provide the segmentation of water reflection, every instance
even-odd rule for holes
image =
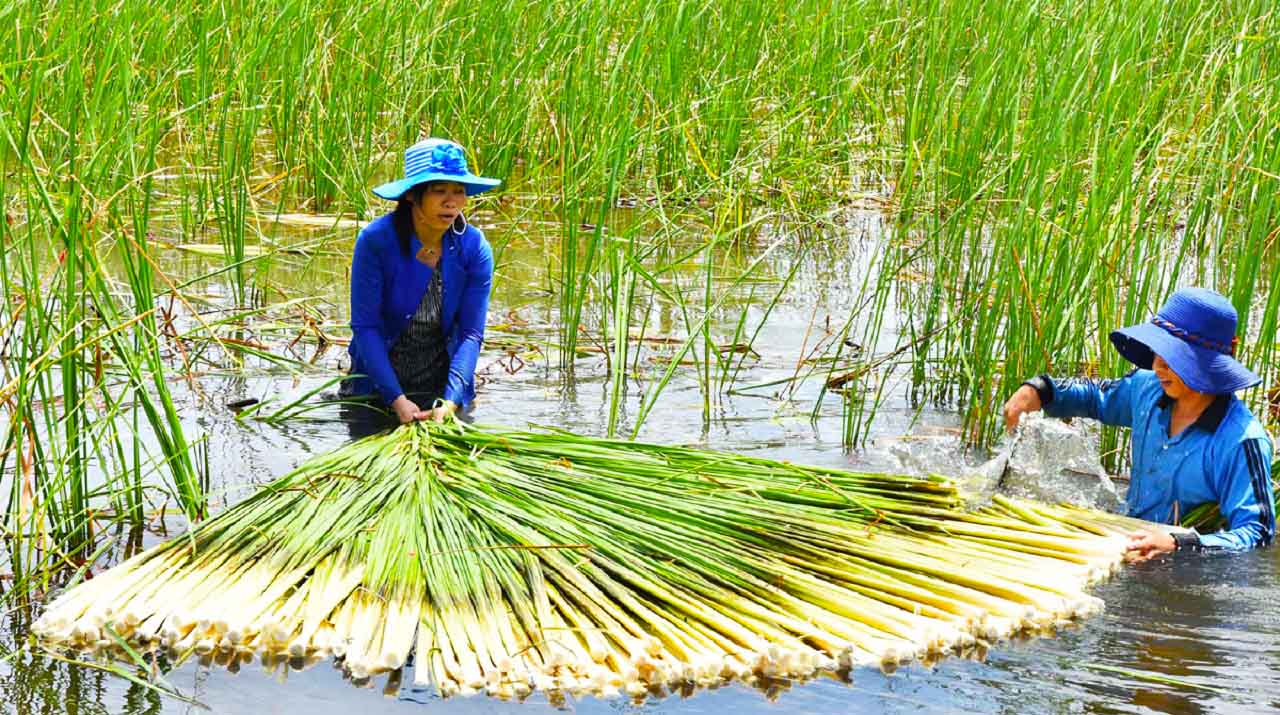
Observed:
[[[985,661],[950,658],[928,667],[917,663],[888,674],[870,669],[854,670],[850,684],[826,678],[796,686],[780,682],[767,691],[778,699],[775,705],[758,691],[736,685],[634,705],[621,701],[568,701],[557,707],[579,713],[644,712],[687,714],[731,711],[742,715],[788,713],[1136,713],[1274,712],[1280,701],[1280,605],[1275,584],[1280,575],[1280,549],[1240,555],[1167,561],[1131,568],[1097,590],[1108,604],[1105,614],[1047,638],[1033,638],[994,646]],[[166,676],[175,686],[221,713],[307,713],[313,715],[409,712],[426,704],[444,713],[532,713],[558,708],[539,695],[520,705],[481,697],[440,701],[433,694],[381,678],[354,686],[325,664],[298,672],[279,662],[270,671],[256,662],[242,666],[237,675],[217,665],[187,662]],[[0,668],[0,713],[177,713],[197,710],[105,674],[69,667],[42,656],[24,652]],[[16,613],[6,623],[4,644],[11,647],[13,634],[26,631],[22,613]],[[1154,682],[1102,669],[1108,667],[1177,679],[1182,684]],[[1223,691],[1196,689],[1187,684]]]
[[[64,713],[68,715],[114,715],[121,712],[133,715],[150,715],[166,712],[159,694],[146,687],[128,682],[104,672],[68,665],[36,653],[22,651],[6,666],[0,666],[0,707],[6,713],[58,715]],[[112,705],[118,699],[119,707]],[[11,622],[11,627],[19,624]]]

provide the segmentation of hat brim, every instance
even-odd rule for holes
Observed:
[[[1231,356],[1189,343],[1172,335],[1152,322],[1114,330],[1109,337],[1118,352],[1127,360],[1140,368],[1151,369],[1155,354],[1161,356],[1176,375],[1191,389],[1204,394],[1226,394],[1256,386],[1262,379]]]
[[[398,200],[411,188],[420,184],[433,181],[449,181],[463,184],[466,188],[466,195],[471,196],[485,192],[501,184],[501,180],[492,178],[478,176],[470,173],[464,174],[449,174],[438,172],[424,172],[378,186],[373,189],[374,194],[384,199],[391,200]]]

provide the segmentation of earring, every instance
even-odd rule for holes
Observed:
[[[465,233],[467,226],[467,221],[464,215],[460,212],[458,215],[453,221],[451,229],[455,235],[462,235]]]

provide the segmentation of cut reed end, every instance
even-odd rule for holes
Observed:
[[[272,621],[266,624],[262,630],[268,641],[280,644],[287,643],[290,639],[290,632],[281,623]]]

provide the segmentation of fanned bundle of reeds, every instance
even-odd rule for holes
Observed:
[[[726,679],[797,678],[865,663],[897,662],[957,650],[1093,613],[1102,604],[1083,589],[1118,565],[1131,520],[1077,509],[999,499],[983,510],[965,511],[955,488],[944,479],[851,472],[685,448],[453,424],[399,428],[313,460],[226,512],[77,586],[52,603],[32,630],[48,643],[109,649],[119,642],[211,655],[221,661],[288,657],[313,661],[335,655],[355,679],[401,668],[417,645],[416,680],[447,694],[480,692],[518,698],[533,690],[641,695],[666,687],[716,684]]]

